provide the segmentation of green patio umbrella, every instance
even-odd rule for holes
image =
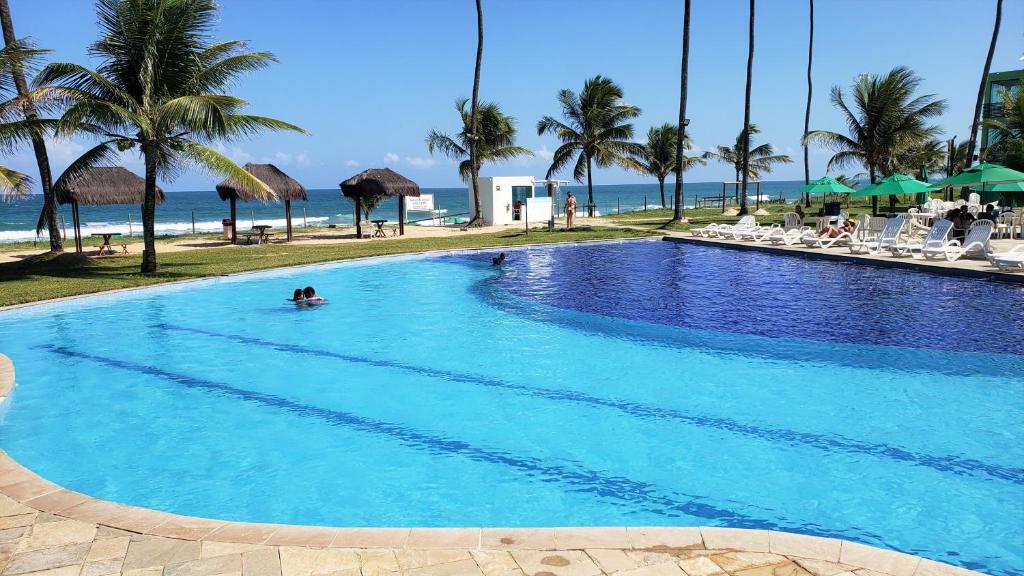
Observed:
[[[988,184],[1000,184],[1024,181],[1024,173],[994,163],[982,163],[966,169],[957,175],[951,176],[933,184],[937,187],[955,187],[981,185],[988,191]]]
[[[982,163],[966,169],[960,173],[935,183],[936,187],[968,187],[981,186],[981,202],[989,202],[995,199],[992,195],[994,185],[1001,184],[1009,184],[1024,181],[1024,173],[993,163]]]
[[[826,176],[810,182],[797,190],[802,193],[820,194],[839,193],[853,193],[854,189],[843,184],[834,178]]]
[[[929,184],[916,180],[909,176],[899,173],[895,173],[874,183],[868,187],[855,191],[852,196],[857,197],[884,196],[890,195],[913,194],[925,193],[937,190]]]
[[[930,198],[930,194],[927,192],[921,192],[917,194],[916,201],[918,205],[924,205]],[[920,170],[920,181],[927,183],[929,176],[927,166],[926,164],[922,162]]]
[[[975,186],[971,187],[971,190],[981,192],[981,191],[998,192],[1024,192],[1024,181],[1020,182],[988,185],[989,186]]]

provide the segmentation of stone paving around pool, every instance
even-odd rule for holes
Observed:
[[[911,555],[840,540],[773,531],[709,527],[457,528],[340,528],[231,522],[178,515],[101,500],[65,489],[36,475],[0,450],[0,576],[218,576],[729,576],[970,576],[978,573]],[[0,353],[0,405],[14,386],[15,370],[10,360]]]

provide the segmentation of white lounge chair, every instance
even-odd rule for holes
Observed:
[[[861,221],[856,220],[853,229],[849,232],[842,232],[834,238],[823,237],[818,234],[808,235],[803,236],[801,240],[807,247],[816,248],[830,248],[833,246],[847,246],[856,240]]]
[[[1024,245],[1019,245],[1006,252],[994,253],[988,254],[987,258],[991,264],[995,265],[1001,270],[1005,271],[1020,272],[1024,271]]]
[[[855,240],[849,243],[849,248],[851,253],[858,253],[865,251],[870,254],[876,254],[882,250],[887,250],[892,246],[898,243],[908,221],[902,218],[891,218],[886,221],[885,225],[876,238],[859,240]]]
[[[805,233],[812,233],[812,227],[803,225],[803,220],[799,215],[794,212],[789,212],[784,214],[784,223],[782,227],[778,227],[774,229],[767,235],[757,241],[769,241],[773,244],[783,243],[787,245],[792,245],[797,243]]]
[[[729,230],[737,226],[743,225],[745,228],[748,224],[756,224],[754,216],[748,215],[742,217],[736,224],[726,224],[712,223],[702,227],[690,229],[692,235],[700,237],[720,237]]]
[[[991,252],[989,241],[992,233],[993,221],[981,219],[972,223],[968,229],[963,243],[954,240],[944,250],[944,254],[948,261],[954,261],[962,257],[987,257]]]
[[[722,224],[717,227],[714,232],[714,236],[724,238],[735,237],[736,233],[750,231],[756,229],[758,225],[753,215],[746,215],[734,224]]]
[[[898,257],[907,254],[919,259],[923,257],[929,259],[937,254],[941,256],[945,254],[945,246],[951,242],[949,236],[952,230],[953,222],[949,220],[943,219],[935,222],[924,238],[911,239],[906,242],[897,243],[889,248],[893,255]]]

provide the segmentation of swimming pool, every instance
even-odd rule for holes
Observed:
[[[18,461],[54,482],[96,497],[189,515],[263,522],[363,526],[711,525],[778,529],[857,540],[996,574],[1012,574],[1024,564],[1024,383],[1024,292],[1019,286],[658,241],[515,249],[502,269],[493,269],[485,252],[405,257],[263,273],[84,299],[0,313],[0,349],[15,361],[19,383],[3,410],[0,445]],[[283,300],[308,283],[331,301],[320,309],[298,309]]]

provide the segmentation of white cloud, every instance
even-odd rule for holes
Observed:
[[[430,168],[435,164],[435,160],[433,158],[411,157],[406,156],[405,161],[411,165],[417,168]]]
[[[54,140],[47,138],[46,144],[47,152],[52,162],[58,165],[66,166],[75,160],[79,158],[86,148],[83,144],[70,140]]]
[[[295,156],[295,161],[297,166],[302,167],[306,167],[310,166],[311,162],[309,155],[305,152],[301,152]]]
[[[534,150],[535,155],[538,157],[548,161],[552,160],[553,156],[553,151],[549,150],[546,145],[542,145],[541,149]]]
[[[348,167],[357,167],[359,166],[359,162],[351,159],[344,162],[344,165]]]
[[[273,159],[274,162],[283,166],[289,165],[292,161],[292,155],[288,153],[278,151],[274,154]]]
[[[388,152],[384,157],[385,163],[396,163],[401,159],[398,155],[392,152]]]

